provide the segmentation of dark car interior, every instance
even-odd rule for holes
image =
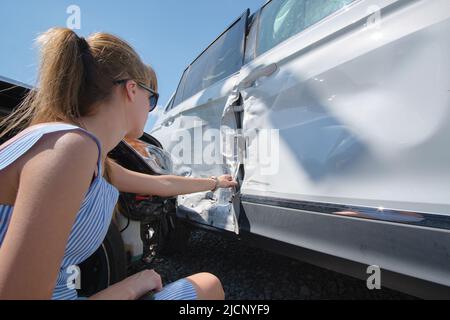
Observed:
[[[26,85],[15,84],[15,83],[6,79],[0,78],[0,120],[4,119],[23,99],[30,90]],[[0,139],[0,144],[4,143],[4,142],[11,137],[5,137]],[[3,128],[0,128],[1,132]]]

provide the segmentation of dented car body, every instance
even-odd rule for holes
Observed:
[[[187,242],[190,227],[205,229],[336,271],[367,280],[368,265],[381,267],[381,285],[426,298],[450,298],[450,151],[450,37],[450,2],[443,0],[271,0],[253,15],[247,10],[235,21],[184,71],[177,89],[152,130],[137,141],[123,141],[108,155],[126,168],[151,175],[170,174],[199,177],[229,173],[240,182],[236,188],[190,194],[168,199],[143,195],[121,193],[114,221],[103,244],[94,255],[81,265],[83,295],[90,295],[121,279],[141,262],[152,263],[160,250],[183,249]],[[8,114],[31,87],[7,79],[0,79],[0,117]]]
[[[230,174],[239,180],[239,188],[181,196],[177,200],[177,217],[212,229],[229,231],[243,238],[247,235],[275,241],[290,254],[325,267],[365,278],[367,265],[378,265],[386,274],[384,285],[421,296],[449,296],[450,278],[450,166],[450,93],[450,4],[447,0],[307,1],[272,0],[254,14],[244,13],[195,60],[185,70],[176,91],[151,132],[180,165],[179,174],[198,176]],[[297,248],[303,252],[293,254]]]

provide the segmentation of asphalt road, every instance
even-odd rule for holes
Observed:
[[[211,272],[221,279],[227,300],[240,300],[244,299],[253,300],[297,300],[312,299],[316,300],[333,299],[367,299],[374,300],[411,299],[415,298],[398,292],[383,288],[379,290],[367,290],[366,282],[263,250],[247,246],[236,240],[224,239],[216,234],[197,230],[192,233],[186,252],[163,256],[154,264],[155,270],[160,273],[165,284],[198,272]]]

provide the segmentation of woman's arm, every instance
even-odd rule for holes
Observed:
[[[69,234],[95,169],[98,155],[98,148],[92,139],[83,134],[74,132],[66,133],[59,133],[48,134],[31,148],[21,161],[23,165],[21,170],[19,187],[11,220],[3,243],[0,249],[0,299],[47,299],[51,298],[64,253]]]
[[[124,168],[118,164],[110,160],[111,168],[111,181],[119,191],[139,194],[143,194],[167,197],[192,193],[211,190],[216,186],[216,182],[214,179],[202,178],[196,178],[173,176],[169,175],[163,176],[153,176],[132,171]],[[237,185],[230,175],[224,175],[219,177],[218,178],[218,188],[229,188]]]

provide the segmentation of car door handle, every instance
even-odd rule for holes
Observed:
[[[267,77],[272,75],[273,74],[278,70],[278,66],[275,62],[266,66],[261,66],[256,68],[245,78],[240,82],[239,87],[241,89],[245,89],[254,86],[255,82],[259,79],[263,77]]]

